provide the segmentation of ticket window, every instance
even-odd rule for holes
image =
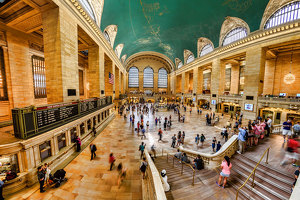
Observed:
[[[92,124],[92,121],[90,119],[87,121],[88,129],[89,130],[91,130],[92,126],[91,128]]]
[[[80,126],[80,135],[83,135],[85,132],[85,126],[83,122]]]
[[[75,141],[76,135],[77,137],[77,132],[76,127],[75,127],[71,129],[70,132],[71,138],[71,142],[74,143]]]
[[[40,152],[41,161],[45,160],[46,159],[51,156],[51,148],[50,141],[47,141],[45,142],[39,146]]]
[[[6,174],[11,171],[11,172],[18,173],[19,173],[19,169],[17,155],[15,154],[11,154],[13,155],[0,155],[0,179],[2,180],[6,178]]]
[[[58,146],[59,150],[60,150],[65,147],[66,147],[66,142],[65,133],[62,134],[58,136],[57,137]]]

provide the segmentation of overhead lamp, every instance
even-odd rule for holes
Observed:
[[[291,57],[290,65],[290,69],[289,73],[284,76],[284,81],[286,84],[290,84],[294,83],[296,78],[295,79],[295,75],[291,73],[292,66],[292,62],[293,52],[292,50]]]

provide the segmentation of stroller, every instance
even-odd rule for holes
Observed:
[[[65,178],[66,173],[64,169],[60,169],[58,170],[53,174],[55,175],[51,175],[50,173],[50,178],[49,178],[51,182],[50,185],[56,187],[54,188],[58,188],[61,184],[63,181],[67,181],[67,178]]]

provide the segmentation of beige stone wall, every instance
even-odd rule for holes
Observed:
[[[295,82],[292,84],[286,84],[284,81],[284,76],[290,72],[290,64],[291,56],[290,54],[280,55],[276,58],[270,60],[266,60],[265,74],[264,79],[264,83],[263,94],[279,95],[279,93],[287,93],[287,95],[292,96],[296,96],[297,93],[300,93],[300,53],[298,52],[293,54],[293,61],[291,70],[292,74],[294,74],[296,78]]]

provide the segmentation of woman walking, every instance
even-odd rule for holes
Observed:
[[[224,188],[227,182],[227,180],[230,175],[230,171],[232,167],[232,163],[231,165],[230,160],[228,156],[225,156],[223,162],[222,160],[221,168],[222,170],[220,174],[218,182],[215,183],[220,187],[223,187]],[[222,178],[224,178],[223,185],[224,186],[221,186]]]

